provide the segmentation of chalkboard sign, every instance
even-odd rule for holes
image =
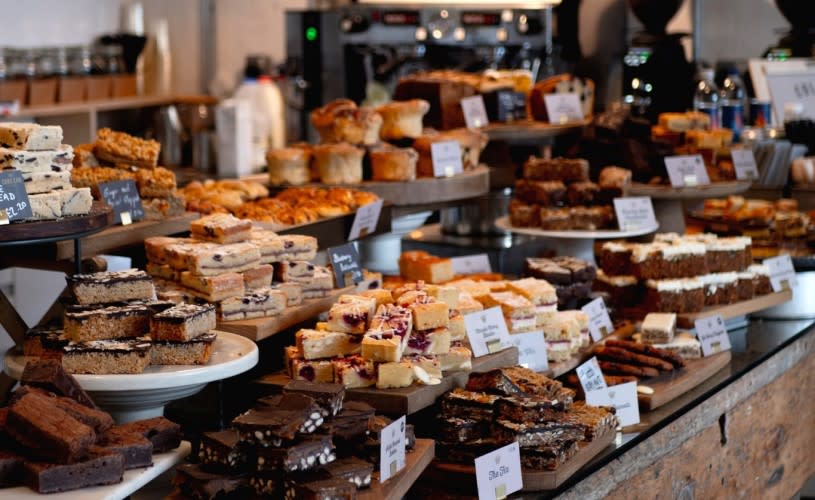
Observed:
[[[352,280],[356,284],[363,280],[363,276],[359,260],[359,255],[353,243],[348,243],[343,245],[328,248],[327,253],[333,269],[338,287],[342,288],[346,286],[345,279],[346,274],[351,273]]]
[[[5,224],[11,221],[29,218],[33,217],[30,201],[26,192],[24,179],[19,171],[13,170],[0,172],[0,224]]]
[[[122,181],[115,181],[99,184],[99,188],[104,201],[113,208],[114,214],[114,224],[128,225],[133,221],[141,220],[144,216],[144,211],[136,184],[133,180],[126,180]]]

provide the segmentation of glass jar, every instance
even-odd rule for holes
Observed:
[[[105,53],[104,51],[105,47],[100,45],[93,48],[91,54],[91,74],[96,75],[104,75],[108,74],[108,65]]]
[[[7,75],[9,79],[25,79],[27,72],[26,73],[27,66],[24,52],[18,49],[6,48],[4,50],[6,55]]]
[[[6,81],[10,76],[10,65],[11,65],[9,49],[0,46],[0,81]]]
[[[107,73],[112,75],[125,73],[125,67],[122,48],[120,45],[106,45],[104,48],[104,53],[107,66]]]
[[[92,74],[92,61],[91,63],[92,52],[90,46],[74,46],[66,49],[68,69],[69,74],[76,76],[86,76]]]
[[[36,76],[39,78],[45,78],[58,75],[60,70],[59,55],[59,49],[55,48],[42,48],[35,51],[36,67]]]
[[[28,49],[24,49],[21,57],[22,61],[23,73],[27,79],[34,79],[38,77],[37,56],[37,50],[30,48]]]

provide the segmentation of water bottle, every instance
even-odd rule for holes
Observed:
[[[720,126],[720,109],[719,105],[720,99],[719,91],[714,81],[714,73],[713,69],[705,69],[699,72],[701,80],[697,84],[693,99],[694,110],[707,114],[710,118],[711,128],[717,128]]]
[[[744,124],[744,114],[746,98],[746,91],[738,72],[736,69],[731,69],[724,81],[721,91],[721,127],[733,130],[733,140],[738,143]]]

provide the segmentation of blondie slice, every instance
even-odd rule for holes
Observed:
[[[31,123],[4,122],[0,124],[0,146],[5,148],[31,151],[56,150],[60,147],[63,138],[62,127],[58,126],[47,126]]]
[[[50,192],[50,191],[63,189],[71,187],[71,173],[67,171],[59,172],[47,171],[49,172],[43,172],[23,173],[24,186],[28,194],[34,194]]]
[[[225,273],[212,276],[202,276],[186,271],[180,272],[180,280],[181,284],[196,291],[208,302],[216,302],[235,297],[242,297],[245,289],[243,276],[239,273]]]
[[[220,243],[234,243],[246,241],[249,237],[252,226],[252,222],[248,220],[239,219],[230,214],[211,214],[192,222],[190,226],[192,237],[202,240]]]
[[[64,315],[64,328],[66,336],[75,342],[81,342],[95,340],[136,337],[147,334],[150,329],[150,320],[152,312],[148,306],[133,304],[135,305],[111,306],[102,308],[73,311],[67,311]]]

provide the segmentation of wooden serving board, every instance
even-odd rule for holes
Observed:
[[[143,245],[144,239],[156,236],[168,236],[188,232],[190,228],[190,223],[200,217],[199,213],[187,212],[182,215],[158,221],[141,221],[125,226],[120,225],[112,226],[93,235],[83,238],[82,243],[82,249],[83,257],[93,256],[117,249],[137,245]],[[56,260],[73,259],[74,249],[72,243],[67,241],[57,243]]]
[[[329,309],[341,295],[353,292],[354,286],[333,290],[328,296],[321,298],[304,300],[301,305],[287,308],[281,315],[275,316],[236,321],[218,322],[217,329],[240,335],[255,341],[259,341],[276,334],[286,329],[308,320]]]
[[[583,361],[583,353],[575,356],[566,361],[560,362],[549,362],[549,370],[542,373],[551,378],[557,378],[564,374],[565,374],[579,366]]]
[[[683,369],[662,373],[656,377],[640,380],[637,386],[646,386],[652,388],[655,393],[650,395],[638,394],[639,407],[644,411],[651,411],[673,400],[694,388],[712,376],[730,363],[732,356],[731,351],[725,351],[711,356],[687,361],[687,365]]]
[[[588,120],[575,121],[562,124],[545,122],[530,120],[524,120],[508,123],[491,123],[481,129],[492,141],[519,142],[552,138],[557,137],[572,132],[578,131],[590,123]]]
[[[398,500],[404,497],[422,473],[433,460],[435,453],[435,442],[431,439],[416,439],[414,449],[406,454],[406,467],[396,475],[384,483],[378,483],[378,469],[375,464],[374,477],[370,488],[358,491],[357,500]]]
[[[419,178],[412,181],[399,182],[365,181],[358,184],[340,185],[310,184],[306,186],[329,188],[334,187],[340,187],[363,190],[375,193],[381,198],[391,203],[395,206],[409,206],[443,202],[476,197],[487,193],[490,189],[489,178],[489,169],[483,165],[476,168],[451,177],[435,178]],[[264,184],[268,184],[268,174],[259,174],[242,179],[260,182]]]
[[[523,487],[521,491],[528,492],[543,491],[555,489],[561,485],[615,440],[616,430],[610,430],[588,443],[580,443],[580,449],[572,458],[557,469],[553,471],[536,470],[524,468],[522,472]],[[476,481],[474,465],[457,464],[434,461],[428,471],[431,478],[437,482],[442,481],[449,485],[455,484],[461,481],[471,485],[474,490]]]
[[[380,413],[396,416],[413,414],[433,404],[437,398],[454,388],[465,386],[471,372],[463,371],[447,373],[442,379],[440,384],[434,385],[423,385],[415,383],[409,387],[393,389],[362,388],[346,390],[346,399],[362,401],[372,406]],[[485,372],[493,369],[517,365],[518,361],[518,350],[514,346],[500,352],[472,359],[473,372]],[[285,373],[276,373],[263,376],[258,382],[272,385],[283,386],[291,380]]]
[[[706,308],[702,311],[697,313],[683,313],[677,315],[677,326],[684,328],[694,328],[694,324],[695,320],[718,314],[725,320],[735,317],[741,316],[779,305],[792,299],[792,290],[784,290],[786,291],[777,292],[756,297],[752,299],[728,305],[715,306]]]
[[[90,211],[87,215],[66,217],[60,219],[25,222],[16,222],[0,227],[0,243],[12,244],[22,240],[31,240],[57,238],[70,239],[72,234],[80,234],[102,229],[113,223],[113,212],[110,206],[100,201],[94,201]]]
[[[744,181],[736,181],[716,182],[706,185],[676,188],[669,185],[655,185],[639,183],[633,183],[630,188],[628,194],[630,196],[649,196],[654,199],[669,200],[696,199],[715,197],[721,197],[741,193],[749,189],[753,181],[742,180]]]

